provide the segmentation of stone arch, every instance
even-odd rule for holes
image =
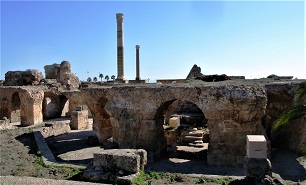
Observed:
[[[93,130],[98,138],[100,143],[112,137],[113,135],[113,131],[111,121],[111,116],[110,111],[106,110],[105,106],[108,101],[109,100],[105,97],[101,97],[97,100],[99,101],[86,101],[85,103],[88,107],[88,108],[91,112],[93,120]]]
[[[66,114],[69,110],[69,99],[64,95],[58,95],[51,92],[46,92],[45,91],[44,96],[42,103],[42,107],[43,117],[45,119],[49,119],[58,118],[62,116],[66,116]]]
[[[171,152],[175,152],[178,147],[177,145],[185,145],[188,143],[183,143],[183,137],[194,137],[194,139],[202,138],[192,147],[197,147],[202,146],[204,150],[198,150],[199,154],[196,156],[203,155],[201,158],[206,160],[208,143],[209,143],[209,138],[207,126],[208,122],[204,115],[204,113],[200,107],[195,103],[189,100],[183,99],[173,99],[165,102],[157,109],[155,116],[156,126],[157,130],[157,134],[156,138],[160,139],[156,142],[159,144],[161,155],[166,154],[170,154]],[[178,128],[171,128],[169,125],[169,119],[174,116],[178,118],[181,124]],[[183,135],[184,133],[188,133],[191,132],[198,136],[195,136]],[[195,112],[201,115],[191,115]],[[186,149],[188,150],[188,146],[183,148]],[[196,131],[192,129],[200,129]],[[196,116],[200,116],[196,118]],[[188,117],[187,112],[189,115]]]
[[[12,123],[15,122],[20,122],[21,120],[21,102],[18,92],[14,92],[12,95],[11,102],[11,106],[10,119]]]

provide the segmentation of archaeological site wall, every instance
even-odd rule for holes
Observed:
[[[101,142],[111,136],[115,142],[117,142],[120,148],[142,148],[148,150],[149,159],[157,159],[166,152],[166,139],[164,135],[163,127],[164,119],[163,114],[174,101],[179,100],[191,102],[197,105],[203,112],[208,123],[208,128],[210,132],[210,139],[208,155],[208,163],[216,165],[231,165],[242,164],[245,153],[245,139],[247,134],[264,134],[265,131],[261,123],[261,119],[265,114],[265,110],[267,99],[263,86],[252,86],[250,87],[225,85],[219,86],[165,86],[161,85],[152,87],[148,86],[138,87],[137,86],[104,88],[93,88],[83,89],[77,97],[73,93],[69,98],[70,102],[81,102],[89,107],[93,115],[94,123],[94,128]]]
[[[267,94],[268,99],[266,111],[266,116],[264,122],[269,137],[273,140],[272,147],[282,148],[297,151],[299,150],[303,142],[306,142],[306,119],[300,119],[293,121],[291,121],[278,131],[276,135],[272,138],[271,134],[271,129],[275,120],[281,116],[285,111],[293,106],[294,89],[297,85],[297,82],[292,82],[290,83],[271,83],[266,85],[265,87]],[[306,102],[306,96],[303,101]]]
[[[167,145],[163,127],[165,113],[171,109],[174,102],[189,102],[201,110],[206,120],[209,131],[209,143],[207,159],[208,164],[222,166],[243,164],[243,160],[245,155],[246,135],[253,134],[262,134],[271,139],[270,129],[275,119],[286,109],[292,105],[293,89],[299,83],[287,82],[282,84],[274,83],[243,82],[227,81],[226,82],[206,83],[171,84],[167,85],[157,84],[122,85],[116,84],[112,86],[85,88],[78,90],[70,90],[47,86],[40,86],[0,87],[0,117],[6,117],[12,121],[20,121],[24,126],[42,123],[43,117],[48,118],[62,116],[64,106],[68,109],[67,116],[79,106],[83,106],[89,109],[93,118],[93,129],[101,143],[111,137],[118,144],[119,148],[144,149],[148,152],[148,160],[153,161],[159,159],[167,150]],[[275,145],[282,144],[293,150],[297,149],[302,141],[305,141],[305,124],[294,123],[282,132],[282,137],[275,140]],[[280,138],[286,138],[285,142]]]

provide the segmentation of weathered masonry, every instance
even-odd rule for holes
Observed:
[[[207,126],[209,130],[209,144],[207,162],[212,165],[237,165],[242,164],[245,155],[246,135],[257,134],[269,135],[270,129],[273,122],[285,109],[291,106],[292,94],[292,89],[299,81],[278,83],[241,80],[242,81],[233,81],[210,83],[195,82],[165,85],[159,84],[140,84],[136,85],[116,84],[112,86],[105,86],[75,90],[62,90],[45,86],[20,86],[0,87],[0,117],[6,117],[13,121],[20,120],[22,125],[30,125],[42,123],[43,117],[64,115],[65,106],[67,110],[65,115],[69,116],[79,106],[88,107],[93,119],[93,129],[101,142],[111,137],[122,148],[134,148],[145,149],[148,153],[149,160],[157,159],[165,153],[167,148],[163,127],[164,121],[164,114],[172,103],[177,101],[194,103],[202,111],[207,121]],[[295,134],[305,138],[294,138],[299,141],[306,140],[304,135]],[[297,132],[304,132],[306,127],[300,127]]]

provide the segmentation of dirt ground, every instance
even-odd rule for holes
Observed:
[[[32,128],[20,127],[16,129],[4,130],[0,130],[0,176],[6,176],[10,175],[17,176],[28,176],[55,179],[76,179],[77,177],[72,177],[76,170],[68,167],[63,168],[51,167],[46,167],[41,163],[32,132]],[[190,183],[194,177],[201,177],[201,175],[208,175],[212,177],[224,176],[233,176],[242,178],[244,175],[244,171],[242,167],[238,168],[228,168],[208,167],[205,161],[201,161],[172,158],[166,158],[156,163],[147,165],[145,170],[175,174],[182,182],[182,184]],[[103,150],[99,146],[91,147],[87,144],[87,137],[93,134],[90,130],[79,132],[73,132],[55,137],[47,141],[54,144],[50,147],[57,159],[67,163],[80,164],[88,164],[92,161],[93,153],[98,150]],[[306,157],[298,157],[297,154],[283,150],[275,150],[272,154],[272,165],[273,175],[277,178],[289,184],[293,182],[300,182],[300,184],[306,184]],[[169,184],[169,182],[161,182],[157,179],[156,184]]]

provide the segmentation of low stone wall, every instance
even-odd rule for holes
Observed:
[[[38,129],[40,131],[44,138],[47,138],[52,136],[56,136],[67,133],[70,133],[71,131],[69,123],[69,121],[59,121],[52,123],[52,122],[44,124],[46,125]]]

